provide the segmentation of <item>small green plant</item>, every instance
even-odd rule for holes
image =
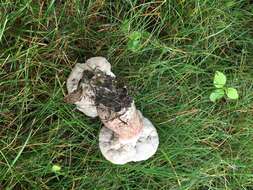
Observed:
[[[214,78],[213,83],[216,89],[210,94],[210,97],[209,97],[212,102],[216,102],[216,101],[221,99],[222,98],[226,95],[229,98],[227,99],[235,100],[239,98],[239,97],[238,93],[236,89],[232,87],[226,87],[226,77],[222,72],[216,71],[215,74]]]
[[[52,172],[59,174],[61,170],[61,166],[60,166],[56,164],[53,165],[51,171],[52,169]]]
[[[140,49],[141,45],[141,40],[142,34],[140,32],[136,31],[135,31],[131,33],[128,38],[129,38],[128,41],[127,45],[128,49],[134,52],[136,52]]]
[[[137,52],[141,47],[141,43],[142,33],[139,31],[135,31],[129,32],[131,31],[130,22],[127,18],[122,24],[121,26],[121,30],[124,34],[128,36],[127,49],[133,52]]]

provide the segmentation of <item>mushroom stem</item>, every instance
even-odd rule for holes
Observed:
[[[106,107],[103,105],[99,105],[97,111],[98,111],[98,115],[101,120],[105,126],[113,131],[117,134],[119,135],[119,140],[123,141],[136,138],[140,133],[143,128],[143,121],[140,115],[135,106],[134,102],[132,102],[130,107],[126,108],[121,108],[123,109],[119,112],[115,112],[110,110]]]

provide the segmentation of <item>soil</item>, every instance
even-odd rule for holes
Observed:
[[[119,85],[116,79],[116,78],[107,75],[101,72],[97,73],[96,72],[96,76],[93,82],[94,82],[95,96],[95,102],[97,106],[101,104],[113,111],[115,112],[119,112],[120,111],[124,108],[126,108],[130,107],[133,100],[131,96],[128,95],[128,91],[126,87],[124,86]]]

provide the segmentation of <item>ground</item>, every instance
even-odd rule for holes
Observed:
[[[138,189],[241,190],[251,190],[253,186],[253,30],[253,2],[249,0],[176,0],[152,1],[140,0],[112,1],[98,0],[94,1],[82,0],[42,0],[38,1],[28,0],[0,0],[0,7],[0,175],[0,189]],[[98,147],[98,133],[102,125],[99,120],[88,118],[76,110],[75,106],[64,102],[66,91],[66,80],[72,68],[77,62],[81,63],[93,56],[104,56],[111,62],[113,71],[129,89],[139,109],[153,122],[159,132],[160,144],[157,153],[147,161],[119,166],[112,164],[103,158]],[[215,71],[223,72],[227,77],[227,85],[236,88],[239,94],[239,100],[223,99],[214,103],[209,100],[210,93],[214,90],[213,79]]]

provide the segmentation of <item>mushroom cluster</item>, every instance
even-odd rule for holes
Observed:
[[[119,84],[114,74],[111,70],[111,64],[103,57],[94,57],[89,59],[83,64],[77,63],[72,70],[67,80],[67,88],[68,94],[65,98],[66,102],[75,104],[78,110],[82,112],[87,116],[93,118],[98,116],[104,125],[100,131],[99,138],[99,146],[102,153],[106,159],[115,164],[124,164],[133,161],[139,161],[146,160],[152,156],[157,150],[159,142],[157,131],[153,125],[148,119],[144,117],[140,111],[136,109],[133,98],[129,95],[126,87]]]

